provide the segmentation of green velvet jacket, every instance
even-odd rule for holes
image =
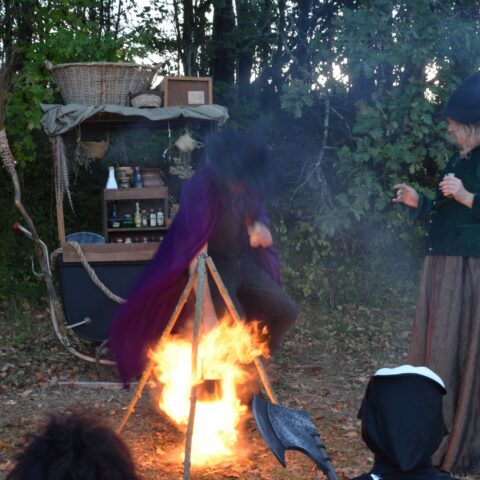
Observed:
[[[444,197],[437,185],[433,201],[420,193],[418,207],[411,210],[412,218],[417,219],[426,218],[428,222],[427,241],[427,255],[441,255],[475,257],[480,257],[480,147],[476,147],[467,159],[463,159],[457,154],[450,159],[440,178],[442,179],[446,173],[454,173],[457,178],[461,179],[466,190],[475,194],[472,208],[466,207],[453,199]]]

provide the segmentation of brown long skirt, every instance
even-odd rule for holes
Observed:
[[[434,464],[454,473],[480,473],[480,316],[480,259],[454,256],[428,256],[425,260],[420,282],[420,288],[412,337],[408,358],[409,363],[413,365],[425,365],[441,376],[446,385],[447,393],[444,399],[444,418],[449,433],[434,456]]]

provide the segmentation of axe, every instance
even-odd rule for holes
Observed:
[[[252,409],[257,426],[264,440],[279,462],[286,468],[285,450],[296,450],[305,454],[313,460],[318,468],[327,476],[328,480],[339,480],[326,452],[325,447],[321,442],[319,434],[310,416],[306,411],[283,406],[264,399],[255,394],[252,401]]]

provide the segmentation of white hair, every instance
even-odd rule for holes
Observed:
[[[466,124],[457,122],[457,127],[455,133],[454,138],[456,142],[460,148],[460,156],[463,158],[467,158],[472,150],[480,144],[480,121],[470,123]]]

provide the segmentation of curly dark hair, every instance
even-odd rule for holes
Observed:
[[[73,413],[65,416],[53,415],[39,433],[29,434],[30,440],[24,451],[17,456],[17,464],[6,478],[10,480],[138,480],[128,447],[116,433],[95,416],[82,413]]]

